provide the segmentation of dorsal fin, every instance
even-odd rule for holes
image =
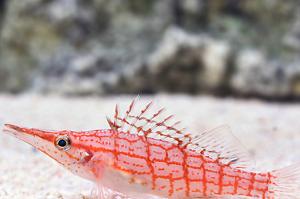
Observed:
[[[137,107],[137,98],[135,98],[130,104],[125,112],[122,114],[119,109],[119,105],[116,105],[115,112],[113,120],[107,118],[108,123],[112,129],[117,130],[121,132],[129,132],[127,133],[142,135],[156,139],[165,140],[171,142],[175,144],[179,144],[192,140],[192,136],[188,133],[184,133],[184,128],[180,128],[180,122],[176,120],[173,115],[166,115],[166,112],[164,108],[153,108],[155,102],[151,101],[143,107]]]
[[[241,143],[231,132],[230,127],[226,125],[222,125],[213,129],[203,132],[193,137],[192,141],[188,146],[189,148],[194,149],[198,151],[203,151],[205,156],[206,155],[210,157],[217,158],[224,164],[229,164],[237,168],[246,168],[251,169],[256,165],[248,152]]]
[[[119,105],[116,105],[115,112],[113,120],[107,119],[111,128],[120,132],[125,132],[133,134],[136,134],[150,138],[167,141],[174,144],[178,145],[179,147],[192,149],[214,159],[217,159],[223,163],[233,165],[236,167],[243,168],[252,166],[251,159],[247,152],[243,149],[241,144],[231,133],[229,127],[224,125],[209,131],[206,131],[194,136],[191,134],[186,132],[185,128],[179,128],[180,122],[175,120],[173,115],[165,115],[165,108],[154,109],[152,101],[147,104],[143,107],[137,107],[137,97],[130,104],[125,112],[122,114],[119,109]]]

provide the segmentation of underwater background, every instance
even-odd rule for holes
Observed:
[[[238,138],[256,162],[257,169],[262,171],[277,169],[300,161],[300,103],[300,1],[293,0],[121,0],[0,0],[0,124],[11,123],[23,126],[45,129],[54,129],[85,130],[109,128],[105,116],[113,116],[115,103],[128,104],[137,94],[145,104],[152,99],[172,113],[194,134],[224,124],[230,125],[234,135]],[[56,163],[30,146],[0,132],[0,199],[90,199],[92,184],[71,174]]]

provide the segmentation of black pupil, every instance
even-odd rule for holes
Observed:
[[[65,147],[67,144],[66,140],[61,139],[61,140],[58,141],[58,145],[61,147]]]

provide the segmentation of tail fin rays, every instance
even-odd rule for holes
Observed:
[[[272,186],[271,184],[270,191],[274,191],[275,198],[286,199],[291,199],[300,198],[300,163],[299,163],[292,165],[285,168],[273,171],[271,174],[275,178],[272,180],[273,184]]]

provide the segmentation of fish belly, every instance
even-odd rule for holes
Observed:
[[[146,175],[140,175],[142,176],[130,174],[131,173],[123,171],[113,168],[106,168],[104,171],[100,184],[108,188],[126,195],[128,196],[135,195],[140,193],[145,194],[151,194],[152,192],[151,184],[146,182],[148,182],[150,178]]]

